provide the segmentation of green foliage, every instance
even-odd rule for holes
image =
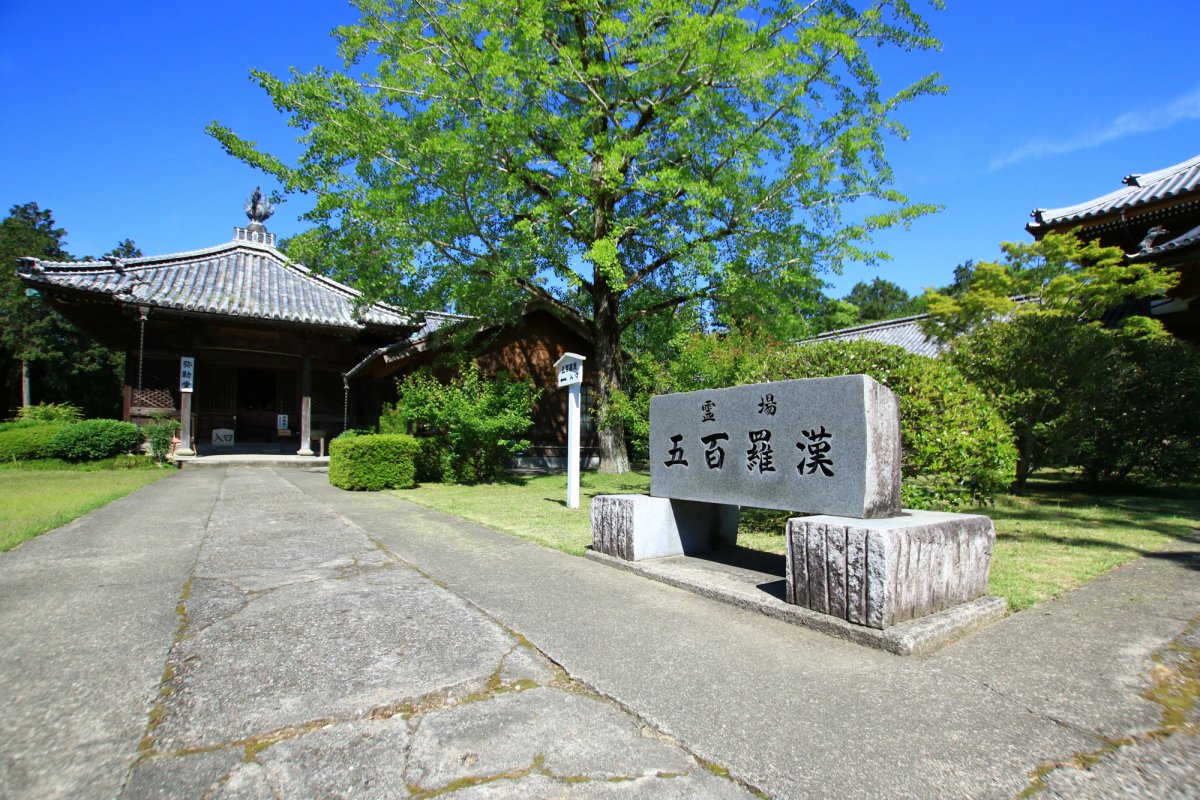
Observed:
[[[90,419],[67,425],[56,434],[50,446],[50,456],[72,462],[102,460],[133,451],[143,442],[142,430],[132,423],[109,419]]]
[[[67,427],[67,423],[15,423],[19,426],[0,430],[0,461],[22,461],[49,458],[53,452],[52,445],[57,434]]]
[[[1195,481],[1200,463],[1200,427],[1194,410],[1200,406],[1200,359],[1194,346],[1162,336],[1133,337],[1054,314],[1031,314],[984,326],[955,340],[950,356],[953,362],[990,396],[1015,432],[1022,457],[1018,485],[1031,471],[1048,466],[1080,466],[1091,482],[1118,481],[1130,477],[1157,480]]]
[[[41,403],[19,408],[16,420],[39,423],[50,422],[76,422],[82,418],[82,411],[76,406],[66,403]]]
[[[149,445],[151,455],[157,464],[163,464],[170,452],[172,442],[180,428],[180,424],[178,420],[167,418],[157,418],[144,426],[143,430],[146,441]]]
[[[500,478],[515,455],[530,444],[523,437],[532,425],[531,413],[540,393],[529,381],[517,381],[501,375],[492,380],[484,379],[475,363],[461,369],[459,378],[452,383],[442,383],[428,373],[416,373],[397,382],[399,398],[394,406],[385,407],[380,420],[382,431],[411,432],[436,441],[441,454],[434,460],[432,450],[426,449],[422,462],[422,474],[435,475],[440,472],[444,480],[465,483],[487,482]]]
[[[868,341],[823,343],[783,346],[763,337],[698,335],[680,338],[677,356],[668,364],[662,364],[647,385],[642,402],[648,413],[649,394],[712,388],[773,380],[867,374],[889,387],[899,397],[903,456],[902,503],[911,508],[952,508],[989,501],[1011,482],[1016,458],[1011,433],[990,402],[949,364],[909,353],[898,347]]]
[[[749,362],[750,368],[742,373],[740,382],[835,376],[845,374],[867,374],[887,386],[899,397],[903,457],[902,503],[908,508],[949,509],[989,502],[1011,483],[1017,458],[1011,431],[986,397],[947,362],[908,353],[902,348],[869,341],[853,341],[799,345],[768,352]]]
[[[884,144],[907,133],[896,118],[905,103],[943,90],[933,75],[889,94],[875,66],[893,51],[931,50],[940,46],[909,2],[762,3],[749,0],[705,7],[677,0],[616,0],[601,6],[529,0],[455,3],[394,1],[361,3],[362,19],[336,31],[346,72],[319,70],[282,79],[261,71],[252,74],[291,125],[302,131],[302,156],[291,166],[215,122],[208,130],[233,155],[273,175],[290,191],[310,192],[319,198],[309,217],[332,271],[374,297],[495,317],[532,298],[568,303],[592,322],[599,405],[623,385],[621,335],[648,317],[701,306],[726,325],[753,313],[757,324],[784,336],[794,334],[796,303],[811,298],[815,270],[882,256],[869,248],[873,234],[934,210],[910,202],[892,187]],[[842,215],[858,201],[871,203],[878,213]]]
[[[334,438],[340,438],[344,437],[348,438],[356,436],[368,435],[372,435],[376,433],[375,429],[365,428],[347,428]]]
[[[930,317],[925,326],[926,334],[945,341],[995,320],[1030,315],[1058,315],[1084,323],[1099,323],[1107,313],[1127,302],[1162,295],[1178,281],[1178,274],[1144,262],[1129,262],[1120,248],[1103,246],[1096,240],[1083,241],[1073,232],[1048,234],[1040,241],[1029,243],[1002,243],[1003,263],[985,262],[976,264],[960,286],[956,273],[957,293],[944,293],[931,289],[925,293]],[[1028,302],[1017,303],[1014,297],[1024,297]]]
[[[1163,337],[1117,338],[1114,356],[1098,364],[1105,372],[1100,381],[1095,403],[1083,419],[1088,423],[1078,440],[1078,450],[1070,460],[1083,466],[1086,476],[1093,482],[1122,481],[1128,478],[1183,484],[1200,482],[1200,352],[1192,343]]]
[[[842,299],[859,310],[858,322],[864,323],[894,319],[921,313],[924,309],[924,298],[913,298],[901,287],[894,283],[877,277],[869,284],[860,281],[853,286],[851,291]]]
[[[1134,467],[1105,465],[1126,463],[1117,457],[1119,428],[1144,427],[1155,419],[1162,427],[1135,438],[1146,462],[1160,464],[1164,475],[1178,473],[1179,467],[1166,468],[1171,458],[1152,459],[1185,423],[1173,421],[1153,409],[1130,415],[1148,402],[1139,397],[1139,382],[1156,381],[1172,399],[1165,367],[1156,367],[1154,376],[1133,359],[1147,358],[1169,345],[1159,322],[1147,317],[1127,317],[1115,326],[1105,325],[1105,315],[1125,303],[1162,294],[1174,284],[1179,275],[1142,263],[1129,263],[1121,250],[1067,234],[1051,234],[1032,244],[1003,244],[1004,262],[975,264],[969,275],[956,276],[957,294],[927,291],[930,316],[926,333],[952,342],[950,360],[993,400],[1015,434],[1020,457],[1016,477],[1018,491],[1035,468],[1051,465],[1083,465],[1095,480],[1126,474]],[[1173,452],[1190,452],[1186,445],[1170,445]],[[1014,295],[1024,295],[1025,302],[1014,302]],[[1180,408],[1169,400],[1159,404]]]
[[[89,415],[112,414],[119,409],[120,377],[125,357],[94,342],[48,306],[40,296],[27,294],[14,268],[21,258],[30,257],[48,260],[66,260],[70,258],[62,244],[67,231],[56,227],[51,211],[40,209],[36,202],[12,206],[8,216],[0,223],[0,317],[5,322],[0,328],[0,410],[17,408],[21,401],[21,364],[29,369],[32,396],[67,401],[79,406]]]
[[[401,434],[370,434],[364,435],[340,436],[331,441],[329,449],[330,458],[329,477],[330,483],[342,489],[358,491],[378,491],[391,488],[412,488],[415,484],[415,471],[414,460],[418,451],[418,443],[413,437]]]

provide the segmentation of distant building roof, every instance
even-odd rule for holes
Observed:
[[[929,357],[936,357],[946,350],[946,346],[926,336],[920,327],[920,322],[929,316],[926,314],[912,316],[846,328],[824,333],[800,343],[803,344],[828,341],[847,341],[868,340],[899,346],[912,353]]]
[[[118,303],[187,312],[358,330],[366,328],[412,330],[420,321],[398,308],[381,303],[362,304],[360,292],[293,262],[275,248],[273,235],[238,227],[234,241],[210,248],[162,256],[90,262],[57,262],[25,259],[18,271],[23,281],[32,288],[65,290],[110,298]]]
[[[423,311],[424,325],[407,338],[376,349],[345,373],[345,378],[354,378],[369,373],[381,363],[389,365],[408,360],[438,346],[443,343],[433,335],[442,328],[465,323],[474,322],[473,332],[479,333],[503,326],[506,322],[482,321],[477,317],[446,312]],[[564,304],[545,300],[534,300],[517,308],[517,315],[523,319],[538,311],[549,313],[570,329],[590,340],[590,334],[586,321],[576,312]]]
[[[1025,227],[1036,236],[1047,229],[1078,225],[1159,202],[1195,194],[1200,201],[1200,155],[1183,162],[1151,173],[1129,175],[1124,180],[1125,188],[1075,205],[1054,209],[1035,209],[1032,213],[1034,220]]]

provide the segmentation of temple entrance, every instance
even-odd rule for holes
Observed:
[[[237,368],[237,416],[236,437],[238,442],[275,442],[277,437],[277,416],[280,408],[278,370],[269,368],[242,366]]]

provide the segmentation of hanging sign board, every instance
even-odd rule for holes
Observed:
[[[289,415],[285,414],[278,414],[277,417],[277,426],[276,426],[278,430],[287,430],[289,427]]]
[[[582,383],[584,357],[573,353],[565,353],[555,362],[558,378],[558,388]]]
[[[194,357],[189,357],[185,356],[180,358],[180,392],[193,392],[194,378]]]

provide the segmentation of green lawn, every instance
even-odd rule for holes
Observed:
[[[0,551],[5,551],[42,533],[57,527],[174,472],[171,468],[131,469],[71,469],[62,464],[41,464],[26,468],[7,466],[0,470]]]
[[[1002,496],[993,507],[970,510],[993,517],[998,535],[991,570],[991,592],[1007,599],[1012,609],[1019,610],[1061,594],[1110,569],[1178,539],[1195,534],[1200,525],[1200,500],[1197,492],[1098,495],[1085,493],[1060,480],[1033,481],[1028,496]],[[649,476],[639,473],[617,476],[584,473],[581,479],[581,509],[566,509],[564,475],[517,477],[506,483],[481,486],[424,485],[412,490],[394,491],[396,496],[574,554],[582,554],[591,541],[588,507],[596,494],[646,493]],[[773,553],[784,553],[783,525],[788,513],[745,509],[739,534],[740,545]]]

